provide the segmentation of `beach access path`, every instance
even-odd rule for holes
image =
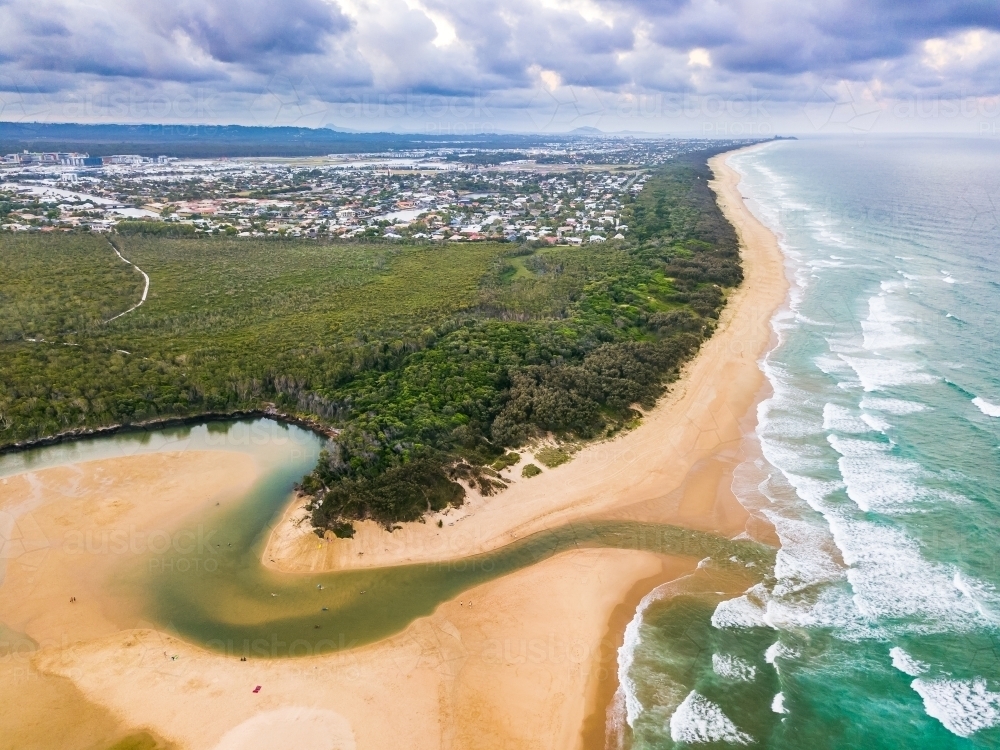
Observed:
[[[143,292],[140,300],[137,304],[105,321],[105,323],[109,323],[135,310],[144,304],[147,298],[150,286],[150,280],[148,274],[140,268],[122,256],[122,255],[116,246],[111,241],[108,237],[108,242],[114,252],[122,261],[133,267],[140,272],[144,278],[145,283]]]

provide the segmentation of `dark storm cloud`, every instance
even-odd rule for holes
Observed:
[[[178,3],[165,4],[149,12],[155,20],[157,27],[168,35],[176,31],[183,31],[214,59],[227,63],[243,63],[252,65],[262,56],[292,56],[321,53],[329,37],[343,33],[350,28],[350,23],[337,6],[320,0],[288,0],[278,3],[267,0],[184,0]]]

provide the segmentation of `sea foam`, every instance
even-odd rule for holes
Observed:
[[[845,483],[847,495],[863,511],[891,512],[899,507],[933,496],[931,492],[919,484],[917,480],[924,474],[918,463],[897,458],[889,454],[890,446],[873,440],[845,439],[831,434],[828,438],[830,444],[841,456],[838,460],[838,467]]]
[[[937,719],[952,733],[961,737],[968,737],[980,730],[1000,724],[1000,694],[988,690],[985,680],[978,678],[970,680],[916,678],[910,685],[921,697],[927,714]]]
[[[713,613],[711,620],[712,625],[717,628],[735,628],[766,627],[765,616],[765,604],[767,592],[762,584],[757,584],[740,597],[720,602]]]
[[[862,409],[879,411],[895,415],[906,415],[926,411],[929,407],[922,403],[892,398],[876,398],[864,397],[859,404]]]
[[[984,414],[991,417],[1000,417],[1000,406],[989,402],[979,397],[975,397],[971,402]]]
[[[990,597],[977,583],[980,598],[972,599],[954,586],[955,569],[951,566],[926,560],[920,553],[919,544],[898,528],[831,515],[827,517],[835,539],[849,567],[847,576],[854,592],[854,600],[861,614],[873,620],[894,620],[900,632],[928,633],[975,629],[986,624],[982,616],[984,601]]]
[[[899,323],[914,322],[913,319],[893,314],[888,308],[888,304],[885,296],[879,295],[869,299],[869,314],[867,320],[861,322],[864,341],[863,347],[870,351],[880,351],[910,347],[923,343],[922,339],[903,333],[898,326]]]
[[[828,403],[824,405],[823,418],[823,430],[835,430],[839,432],[858,434],[869,432],[871,428],[865,421],[854,414],[850,409],[833,403]]]
[[[784,696],[783,692],[778,692],[772,700],[771,709],[774,713],[781,714],[787,714],[788,712],[784,705]]]
[[[616,702],[624,706],[624,717],[627,724],[632,727],[644,708],[637,695],[637,688],[630,674],[635,660],[635,652],[641,641],[641,630],[644,620],[644,614],[650,605],[667,595],[672,584],[668,582],[655,588],[642,598],[632,619],[626,627],[622,645],[618,650],[618,672],[619,686],[616,692]]]
[[[843,579],[843,570],[830,554],[836,551],[828,530],[814,522],[790,518],[773,511],[765,510],[764,514],[775,528],[781,543],[776,558],[774,573],[778,583],[772,593],[788,594],[802,588],[812,586],[821,581],[830,582]]]
[[[964,497],[948,491],[926,487],[923,481],[933,476],[917,462],[892,455],[890,444],[873,440],[862,440],[829,435],[828,442],[842,456],[838,461],[838,467],[843,478],[848,496],[863,511],[875,511],[886,513],[905,511],[909,505],[920,502],[947,502],[960,504],[967,501]]]
[[[900,647],[894,647],[890,649],[890,655],[893,667],[902,672],[912,677],[916,677],[924,673],[929,669],[928,665],[916,659],[910,655]]]
[[[755,666],[737,656],[726,654],[713,653],[712,657],[713,671],[720,676],[735,681],[749,682],[755,679],[757,670]]]
[[[695,691],[691,691],[671,717],[669,722],[671,739],[675,742],[682,742],[690,744],[720,742],[745,745],[754,741],[750,735],[738,729],[732,721],[726,716],[721,707]]]
[[[877,391],[893,386],[932,384],[939,379],[923,371],[919,364],[905,361],[855,357],[850,357],[840,353],[839,357],[854,370],[865,392]]]

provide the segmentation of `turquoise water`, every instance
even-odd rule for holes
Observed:
[[[622,680],[616,711],[620,745],[642,748],[751,746],[773,748],[1000,748],[1000,335],[1000,143],[994,140],[872,139],[780,142],[732,157],[750,207],[780,238],[792,287],[788,304],[772,321],[780,343],[761,363],[775,393],[759,407],[759,424],[749,460],[738,470],[733,486],[746,506],[772,520],[784,545],[776,560],[773,585],[757,585],[740,598],[716,604],[689,597],[665,603],[653,593],[633,625],[620,659]]]

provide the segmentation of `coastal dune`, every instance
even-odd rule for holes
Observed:
[[[362,748],[603,748],[603,721],[615,684],[616,652],[640,597],[662,583],[680,580],[692,591],[719,592],[693,558],[622,549],[575,549],[468,590],[388,639],[365,646],[292,659],[241,658],[200,648],[132,619],[102,588],[103,562],[83,555],[72,574],[93,583],[87,591],[104,604],[77,622],[48,619],[34,592],[47,590],[50,606],[65,607],[67,570],[46,562],[35,567],[33,588],[14,598],[8,595],[24,574],[9,573],[0,585],[0,621],[42,643],[26,657],[37,679],[55,681],[79,693],[73,711],[100,727],[116,721],[121,732],[146,732],[178,747],[200,750],[286,746],[305,750]],[[570,463],[514,485],[496,498],[476,498],[459,512],[441,516],[442,523],[410,524],[392,534],[364,524],[355,540],[318,541],[297,503],[292,503],[272,533],[261,559],[267,567],[289,574],[456,559],[498,547],[535,532],[571,522],[616,518],[672,524],[733,537],[746,532],[763,541],[774,541],[773,532],[741,507],[730,489],[733,470],[747,454],[745,440],[766,385],[756,363],[771,341],[770,318],[787,293],[783,265],[775,237],[749,213],[738,191],[739,177],[721,155],[711,161],[719,204],[740,235],[746,282],[731,294],[717,332],[638,428],[617,439],[583,448]],[[257,474],[254,465],[216,463],[195,452],[168,460],[147,455],[141,476],[121,464],[104,467],[102,494],[138,505],[137,499],[162,497],[163,486],[194,477],[188,504],[160,505],[159,524],[246,486]],[[62,508],[75,499],[71,466],[8,478],[21,489],[10,497],[31,495],[40,507]],[[86,514],[94,534],[121,523],[110,511]],[[215,470],[240,479],[239,486],[207,481]],[[31,727],[12,727],[25,738]],[[93,747],[81,741],[64,747]]]

